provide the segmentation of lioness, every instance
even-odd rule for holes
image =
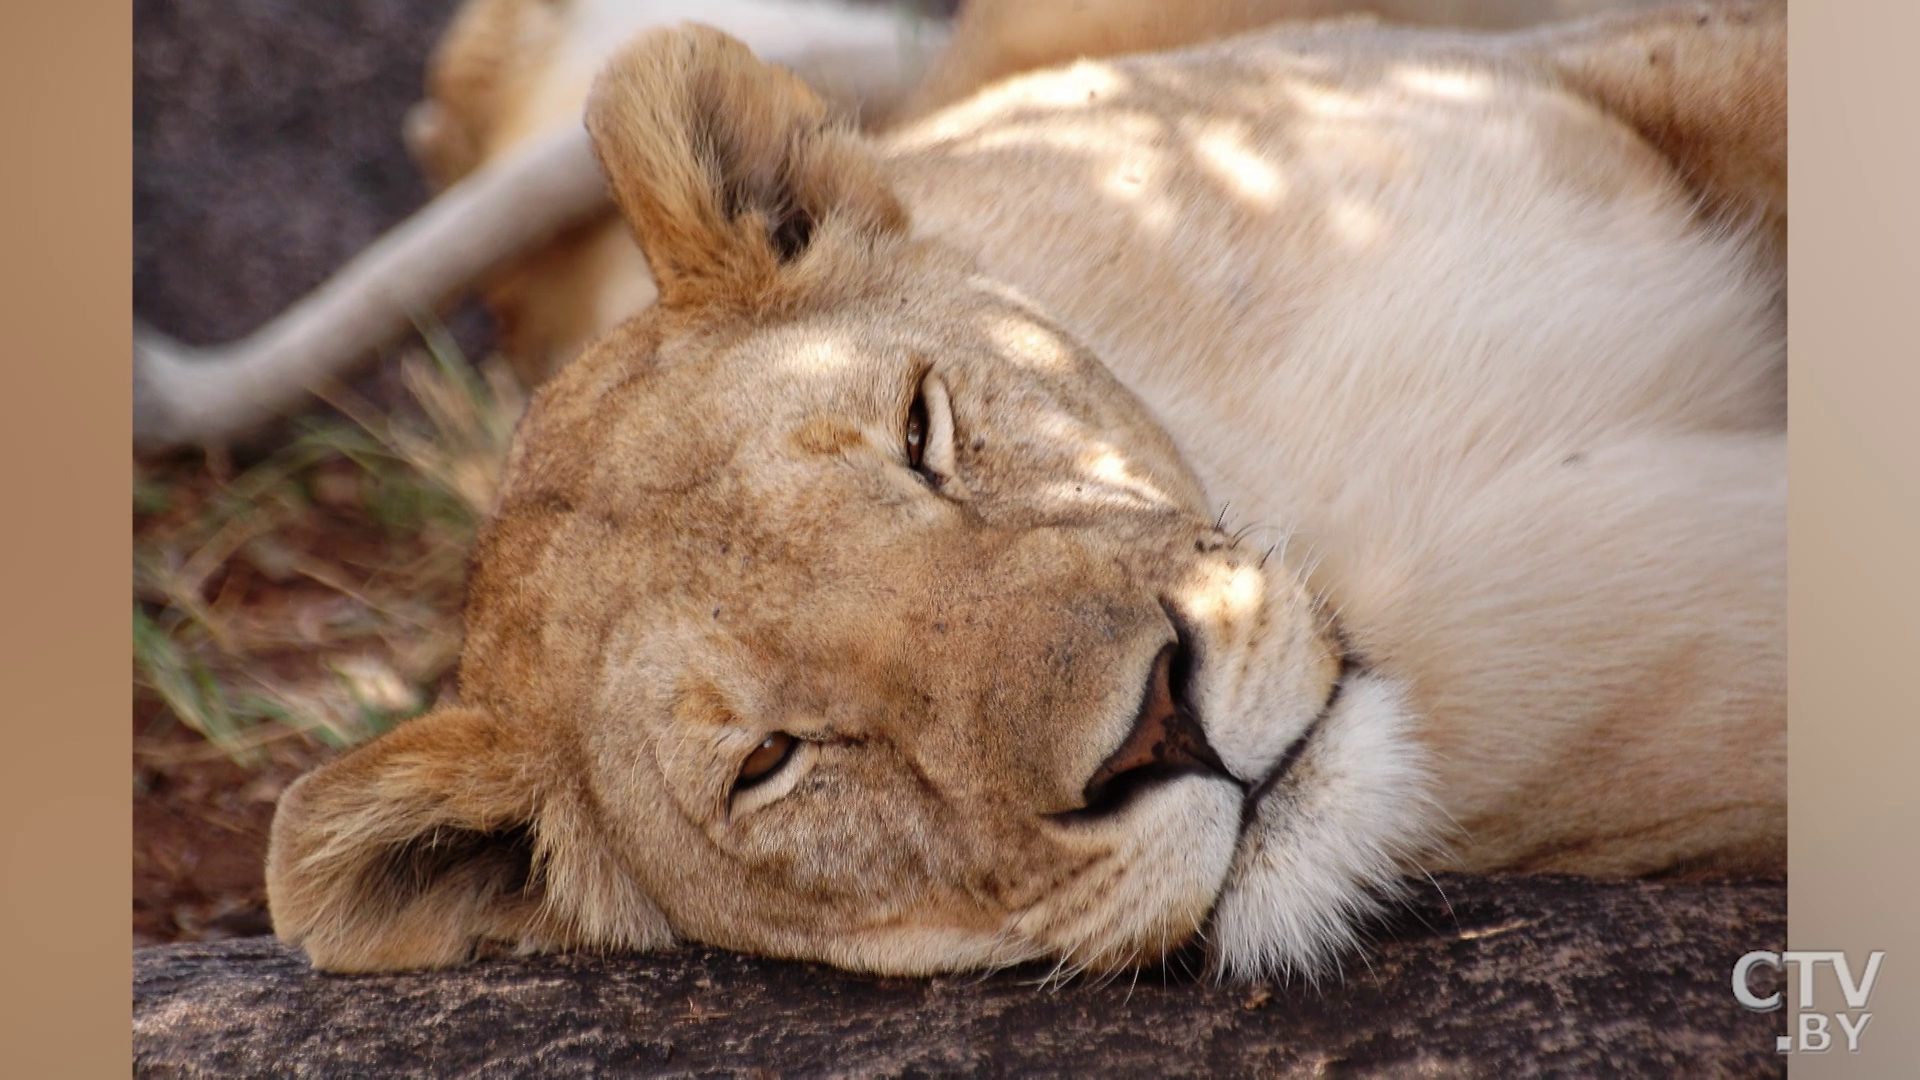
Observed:
[[[1078,64],[1001,83],[875,142],[828,121],[814,93],[719,32],[693,27],[648,35],[618,55],[592,90],[587,122],[616,199],[659,285],[659,302],[614,330],[542,388],[519,432],[500,501],[473,557],[460,700],[306,776],[281,799],[267,875],[276,930],[326,969],[358,971],[452,964],[489,949],[652,948],[681,939],[884,972],[917,973],[1053,958],[1073,970],[1146,964],[1193,940],[1228,974],[1312,968],[1349,941],[1353,921],[1417,867],[1601,874],[1781,869],[1785,843],[1785,302],[1775,237],[1784,177],[1784,3],[1719,3],[1515,36],[1447,35],[1359,26],[1274,29],[1183,52]]]

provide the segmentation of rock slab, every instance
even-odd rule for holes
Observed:
[[[448,972],[346,977],[316,974],[298,951],[264,938],[137,949],[134,962],[134,1075],[152,1077],[1002,1076],[1635,1076],[1784,1076],[1785,1059],[1774,1052],[1784,1015],[1747,1012],[1731,996],[1731,968],[1743,952],[1784,947],[1786,897],[1783,883],[1596,883],[1563,878],[1439,878],[1375,931],[1370,946],[1322,983],[1223,984],[1161,973],[1050,984],[1045,968],[927,979],[879,978],[692,947],[652,955],[567,955],[490,961]],[[1757,969],[1753,988],[1764,995],[1770,969]]]

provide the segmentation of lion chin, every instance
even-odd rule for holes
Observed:
[[[1784,4],[1727,2],[1515,36],[1424,35],[1357,24],[1270,30],[1199,49],[1078,64],[997,84],[877,140],[856,134],[802,82],[716,30],[691,26],[641,35],[603,69],[584,109],[595,151],[657,292],[537,391],[472,559],[458,699],[334,760],[287,789],[274,822],[267,880],[276,931],[327,970],[364,971],[456,964],[492,951],[662,948],[680,940],[900,974],[1052,961],[1063,972],[1139,967],[1195,945],[1228,977],[1324,972],[1354,945],[1356,927],[1423,869],[1634,875],[1682,869],[1778,872],[1785,848],[1785,334],[1774,210],[1714,215],[1783,176]],[[1648,75],[1649,48],[1680,66]]]

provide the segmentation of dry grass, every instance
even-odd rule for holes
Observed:
[[[177,720],[206,737],[211,752],[256,765],[289,738],[345,747],[429,706],[452,670],[460,644],[459,611],[466,553],[495,493],[501,465],[525,397],[503,362],[468,363],[438,325],[423,327],[425,346],[400,357],[400,371],[409,402],[385,412],[337,388],[326,395],[341,416],[304,421],[297,437],[267,459],[235,473],[217,458],[140,467],[136,474],[133,639],[136,700],[158,700],[162,725]],[[177,739],[164,752],[181,754]]]

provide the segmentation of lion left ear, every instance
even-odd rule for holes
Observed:
[[[672,939],[662,916],[624,876],[607,873],[599,838],[557,789],[558,774],[534,740],[482,710],[451,707],[407,723],[300,779],[283,794],[273,822],[266,877],[275,933],[284,940],[303,947],[316,967],[346,973],[453,965],[491,948],[525,952],[590,943],[647,949]]]
[[[818,246],[906,232],[906,214],[880,174],[878,161],[857,133],[830,118],[825,103],[794,74],[759,61],[743,43],[711,28],[691,25],[645,35],[613,58],[596,81],[586,106],[586,123],[612,192],[658,282],[663,308],[716,306],[745,311],[764,310],[796,282],[791,268]]]

